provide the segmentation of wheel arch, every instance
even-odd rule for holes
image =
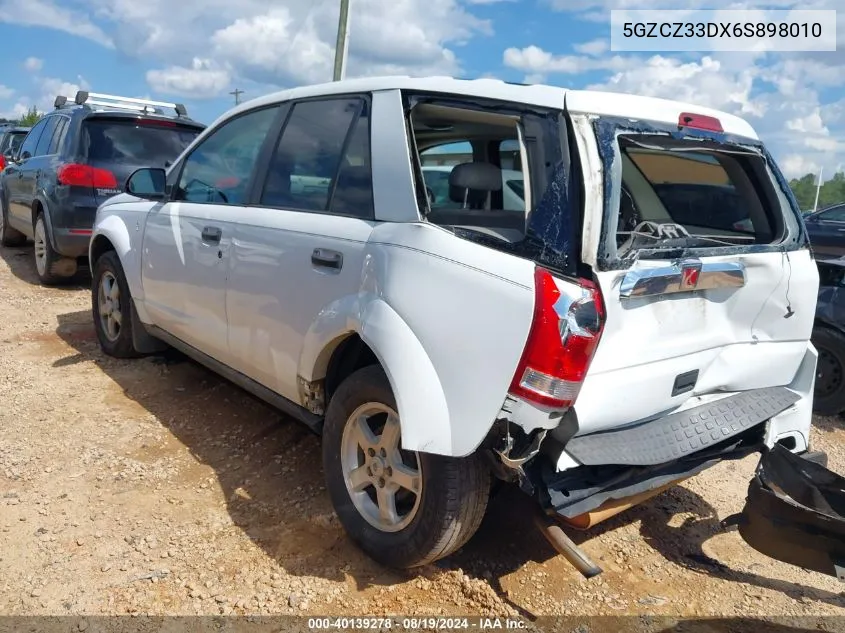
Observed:
[[[120,261],[135,305],[143,322],[148,323],[143,308],[143,290],[140,278],[140,256],[138,247],[133,248],[129,230],[123,219],[117,215],[110,215],[96,220],[89,246],[89,264],[92,271],[98,258],[108,251],[115,251]]]
[[[34,234],[36,222],[39,215],[43,213],[45,220],[45,229],[51,245],[54,249],[57,247],[53,232],[52,219],[49,206],[43,198],[39,196],[34,199],[31,206],[31,224]]]
[[[404,449],[456,457],[469,455],[481,442],[490,429],[485,427],[478,437],[465,433],[460,434],[456,443],[445,393],[437,373],[423,346],[406,322],[384,300],[375,298],[365,304],[356,317],[334,311],[324,311],[345,325],[322,339],[326,341],[316,350],[314,344],[315,331],[326,331],[326,324],[312,326],[312,330],[306,338],[306,353],[300,359],[300,386],[321,384],[323,402],[328,403],[332,393],[346,377],[362,367],[377,364],[384,370],[396,400],[400,421]],[[308,402],[308,394],[301,394],[302,399]]]

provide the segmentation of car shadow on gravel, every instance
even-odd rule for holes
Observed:
[[[352,544],[335,518],[324,484],[319,439],[311,431],[175,351],[125,362],[104,356],[97,345],[89,310],[58,315],[57,335],[77,352],[55,362],[53,367],[71,367],[79,363],[94,362],[119,388],[123,395],[151,414],[186,447],[197,462],[211,468],[220,487],[232,522],[289,574],[320,577],[335,581],[353,579],[358,589],[399,584],[420,577],[433,578],[441,570],[462,570],[469,576],[489,583],[500,597],[526,617],[532,614],[507,595],[501,580],[532,562],[543,563],[557,555],[533,523],[534,501],[513,487],[503,486],[491,500],[487,515],[475,537],[459,552],[434,566],[408,573],[394,572],[375,563]],[[702,544],[722,530],[716,511],[702,498],[682,487],[677,487],[588,531],[569,533],[578,544],[588,542],[627,523],[640,521],[642,538],[667,560],[699,573],[779,591],[796,599],[807,597],[843,606],[842,596],[729,568],[705,555]],[[185,481],[192,486],[177,503],[190,507],[208,478]],[[697,517],[680,528],[670,527],[670,519],[681,510]],[[111,406],[131,408],[124,398],[111,398]],[[578,582],[578,573],[572,568],[570,587]]]
[[[13,275],[24,282],[34,285],[41,285],[35,267],[32,243],[19,247],[0,247],[0,257],[5,261]],[[78,272],[65,283],[50,287],[62,290],[78,290],[90,288],[91,280],[90,273],[87,267],[80,266]]]
[[[391,571],[375,563],[352,544],[336,519],[324,485],[319,438],[303,425],[289,418],[174,350],[137,360],[123,361],[105,356],[98,347],[89,310],[58,315],[56,334],[76,352],[52,363],[55,368],[71,368],[77,364],[93,362],[115,383],[124,396],[151,414],[187,448],[198,463],[210,466],[222,491],[231,521],[289,574],[320,577],[335,581],[353,579],[359,589],[394,585],[420,578],[433,579],[444,571],[444,565],[430,566],[407,573]],[[536,548],[538,561],[555,555],[532,526],[529,514],[517,531],[537,533],[539,540],[527,550],[523,540],[519,545],[523,564]],[[460,558],[495,560],[496,547],[488,551],[483,541],[473,541],[464,548]],[[132,408],[119,394],[109,398],[110,406]],[[180,502],[188,509],[193,501],[189,494]],[[196,480],[192,491],[203,493],[198,487],[207,480]],[[178,493],[167,491],[166,496],[173,497]]]

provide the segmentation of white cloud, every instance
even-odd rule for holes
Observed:
[[[75,11],[55,4],[49,0],[28,0],[24,2],[18,2],[14,0],[0,0],[0,22],[29,26],[35,26],[49,28],[65,32],[95,41],[108,48],[113,48],[113,43],[110,37],[106,35],[100,27],[91,22],[84,12]]]
[[[23,68],[30,72],[37,72],[41,70],[43,66],[43,60],[36,57],[28,57],[23,64]]]
[[[76,77],[76,81],[66,81],[61,79],[48,77],[37,79],[37,92],[32,95],[33,99],[33,105],[36,105],[39,111],[45,112],[53,109],[55,98],[60,95],[72,100],[79,90],[92,90],[90,85],[81,75]]]
[[[683,62],[675,58],[656,55],[631,66],[623,72],[616,73],[605,82],[589,87],[593,89],[639,94],[688,102],[747,115],[761,116],[765,111],[764,107],[750,98],[755,72],[753,65],[750,69],[733,73],[726,72],[719,60],[706,56],[699,62]]]
[[[338,14],[338,3],[330,0],[309,3],[292,0],[206,0],[202,2],[178,3],[167,0],[85,0],[95,16],[110,23],[109,31],[119,49],[130,56],[161,60],[162,65],[193,70],[191,60],[199,56],[228,71],[232,80],[251,81],[276,87],[331,79]],[[350,37],[347,76],[382,74],[457,74],[462,71],[454,50],[477,35],[493,33],[490,23],[473,15],[464,0],[355,0],[350,17]],[[43,3],[60,0],[35,0]]]
[[[153,91],[163,94],[170,94],[200,99],[212,98],[220,95],[229,85],[231,78],[228,70],[216,66],[210,59],[194,58],[190,67],[172,66],[162,69],[149,70],[146,74],[146,81]]]
[[[594,57],[575,55],[555,55],[534,45],[523,48],[509,48],[504,51],[503,62],[506,66],[535,75],[541,75],[554,73],[567,74],[577,74],[594,70],[621,71],[631,68],[635,62],[634,58],[619,56]]]
[[[580,54],[593,56],[600,55],[607,52],[610,48],[610,44],[607,39],[601,38],[574,45],[573,47],[576,52]]]

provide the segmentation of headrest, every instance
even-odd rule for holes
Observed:
[[[449,183],[450,187],[466,190],[466,189],[485,192],[502,190],[502,174],[499,168],[489,163],[478,162],[476,163],[464,163],[455,166],[451,172],[449,178]]]

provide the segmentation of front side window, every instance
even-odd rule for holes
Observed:
[[[278,112],[278,107],[271,107],[246,113],[224,123],[201,142],[185,160],[179,182],[174,194],[174,199],[191,202],[239,205],[244,203],[248,193],[247,189],[260,150],[267,134]]]
[[[845,206],[837,206],[822,212],[818,216],[820,220],[824,221],[839,222],[845,222]]]
[[[355,97],[298,102],[294,105],[271,160],[260,201],[262,205],[294,210],[328,212],[359,217],[372,217],[373,213],[368,103],[363,99]]]

